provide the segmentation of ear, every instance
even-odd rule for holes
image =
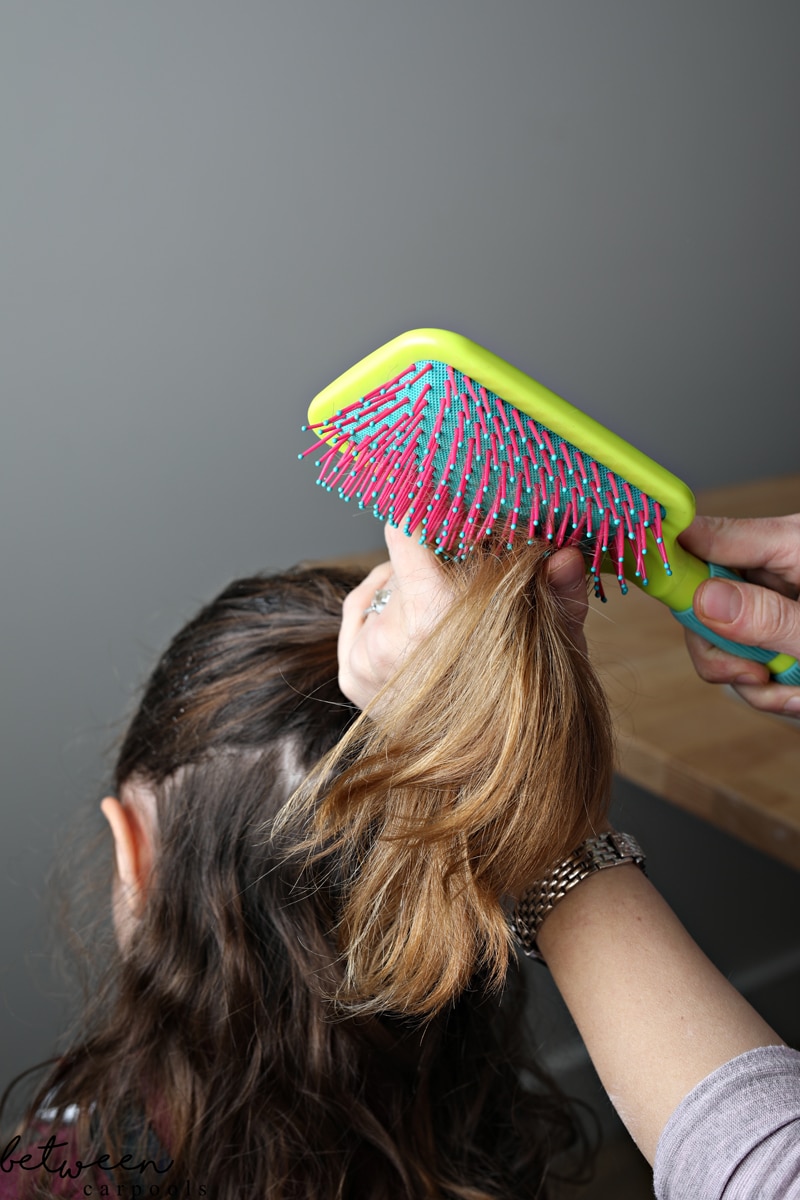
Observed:
[[[123,802],[114,797],[105,797],[101,803],[101,810],[108,821],[114,841],[118,883],[118,901],[122,902],[131,916],[138,916],[143,906],[153,864],[154,850],[154,803],[145,803],[145,799],[152,801],[152,796],[148,793],[146,798],[142,795],[143,789],[137,788],[123,795]]]

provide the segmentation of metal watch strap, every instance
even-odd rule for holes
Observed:
[[[543,920],[560,900],[574,887],[588,877],[604,869],[632,862],[645,870],[645,856],[639,843],[629,834],[611,831],[589,838],[580,845],[545,878],[538,881],[525,891],[515,906],[510,927],[513,934],[527,956],[541,962],[545,961],[536,945],[536,939]]]

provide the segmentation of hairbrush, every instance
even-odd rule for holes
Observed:
[[[298,457],[318,452],[319,484],[409,532],[419,530],[421,540],[447,559],[463,560],[485,537],[512,547],[517,540],[545,539],[555,548],[576,544],[584,553],[597,597],[606,600],[601,573],[612,567],[624,595],[628,580],[667,605],[681,623],[731,653],[766,664],[780,682],[800,684],[800,665],[791,656],[735,643],[706,628],[693,613],[691,597],[708,576],[738,577],[727,568],[703,562],[680,546],[678,536],[696,515],[694,494],[680,479],[586,414],[496,355],[460,335],[437,329],[418,329],[397,337],[356,364],[317,395],[310,405],[307,426],[319,440]]]

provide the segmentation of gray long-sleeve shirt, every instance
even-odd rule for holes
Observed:
[[[654,1167],[654,1184],[657,1200],[800,1200],[800,1053],[784,1047],[764,1047],[747,1052],[720,1067],[690,1092],[673,1113],[659,1140]]]

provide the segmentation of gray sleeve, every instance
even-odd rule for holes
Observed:
[[[720,1067],[690,1092],[671,1116],[661,1136],[656,1153],[654,1168],[654,1189],[659,1200],[800,1200],[800,1053],[784,1047],[764,1047],[747,1052]]]

